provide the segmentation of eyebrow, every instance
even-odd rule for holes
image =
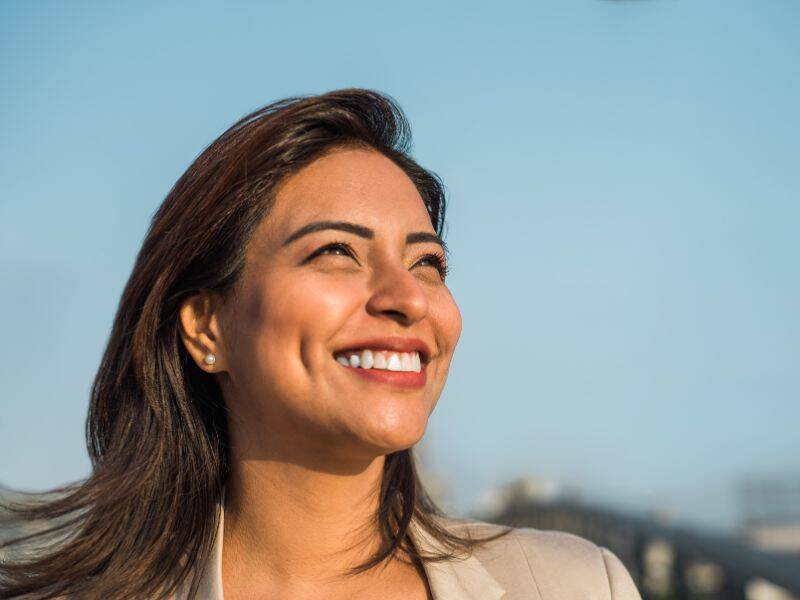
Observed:
[[[365,226],[345,221],[318,221],[307,224],[293,233],[283,242],[282,246],[285,246],[308,234],[324,230],[337,230],[350,233],[366,239],[374,239],[375,233],[373,230]],[[406,244],[423,243],[430,242],[440,245],[448,255],[449,250],[444,241],[438,234],[429,232],[415,232],[409,233],[406,237]]]

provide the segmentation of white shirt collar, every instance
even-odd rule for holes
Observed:
[[[430,585],[434,600],[499,600],[505,595],[505,590],[474,555],[456,560],[424,563],[424,568]],[[197,596],[205,600],[223,600],[222,577],[222,545],[224,521],[224,511],[220,506],[218,528],[209,561],[205,566]],[[417,547],[422,551],[443,550],[442,546],[412,519],[410,526],[410,534]],[[182,600],[186,596],[179,594],[176,600]]]

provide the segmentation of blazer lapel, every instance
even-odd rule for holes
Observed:
[[[428,562],[423,564],[435,600],[500,600],[505,594],[505,590],[474,555],[454,561]],[[420,550],[431,551],[440,551],[444,550],[443,546],[434,538],[418,525],[416,519],[412,519],[410,526],[411,537]]]
[[[435,600],[500,600],[505,594],[505,590],[474,555],[455,561],[430,562],[423,565]],[[220,507],[218,528],[210,558],[204,569],[198,590],[198,597],[207,600],[223,600],[222,575],[222,540],[224,524],[224,511]],[[442,545],[418,525],[416,519],[412,519],[410,526],[410,534],[418,549],[429,552],[443,550]],[[176,598],[183,599],[184,595],[179,594]]]

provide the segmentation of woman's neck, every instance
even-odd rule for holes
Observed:
[[[246,577],[250,589],[282,591],[281,598],[288,591],[299,593],[305,588],[348,581],[342,574],[345,570],[362,562],[374,552],[380,541],[375,519],[385,456],[380,456],[363,467],[344,474],[283,461],[260,460],[242,460],[234,463],[226,488],[223,536],[223,582],[227,589],[243,584],[242,575]]]

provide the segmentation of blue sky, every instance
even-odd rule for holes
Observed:
[[[729,526],[736,518],[732,484],[752,473],[800,474],[800,355],[799,284],[800,94],[800,5],[794,0],[605,0],[456,3],[405,2],[388,11],[367,2],[6,2],[0,4],[0,325],[0,375],[5,385],[0,409],[0,483],[38,490],[87,475],[83,430],[89,390],[124,283],[155,208],[192,159],[223,130],[250,110],[282,97],[354,86],[386,91],[400,103],[413,125],[415,158],[444,178],[450,198],[447,241],[453,253],[450,286],[463,314],[464,328],[448,382],[422,446],[427,462],[446,484],[456,509],[469,511],[486,487],[524,474],[580,487],[587,497],[635,510],[671,506],[687,519],[708,526]]]

